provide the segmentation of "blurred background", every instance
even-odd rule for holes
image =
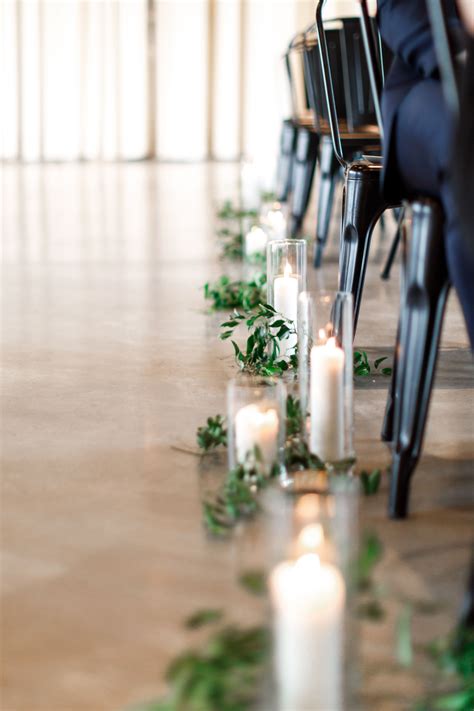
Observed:
[[[275,157],[282,118],[290,114],[282,55],[291,36],[314,18],[314,2],[307,0],[2,0],[0,21],[2,108],[0,115],[1,158],[14,161],[126,161],[152,159],[167,161],[235,160],[244,155],[254,158]]]

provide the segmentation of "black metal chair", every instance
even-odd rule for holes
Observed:
[[[330,56],[327,34],[323,25],[322,10],[325,0],[319,0],[316,10],[316,26],[320,61],[330,129],[335,153],[344,170],[343,209],[341,232],[341,241],[339,263],[339,289],[345,291],[350,291],[353,295],[354,309],[354,335],[356,331],[372,233],[376,222],[387,208],[398,206],[386,202],[380,191],[381,157],[365,155],[361,159],[351,160],[343,149],[344,137],[340,128],[340,120],[336,103],[332,69],[334,54]],[[345,39],[346,51],[344,66],[350,77],[357,66],[360,70],[352,82],[358,93],[368,92],[374,100],[366,58],[361,40],[351,46],[357,47],[358,57],[350,62],[347,39]],[[335,56],[342,62],[344,58],[342,46],[336,48]],[[373,111],[380,122],[380,113],[373,102]],[[377,66],[382,66],[382,60],[380,56]],[[381,85],[381,77],[374,77]],[[361,37],[361,26],[357,34]],[[356,29],[351,28],[354,35]]]
[[[450,285],[444,247],[443,232],[444,217],[440,204],[431,199],[417,197],[407,205],[411,218],[403,231],[403,242],[401,307],[395,354],[395,363],[381,437],[392,445],[392,465],[389,504],[389,515],[394,518],[405,518],[408,512],[409,496],[411,478],[420,457],[435,373],[443,318]],[[459,95],[447,24],[445,9],[441,0],[428,0],[428,9],[447,103],[456,116],[459,104]]]
[[[291,175],[288,180],[288,189],[286,193],[286,200],[291,194],[289,234],[295,238],[301,230],[304,218],[308,207],[314,176],[317,161],[320,135],[315,128],[312,110],[309,105],[301,49],[304,33],[296,34],[291,41],[285,56],[286,69],[289,82],[292,108],[292,123],[294,130]],[[289,144],[289,129],[286,129],[288,134]]]
[[[409,490],[410,480],[420,457],[437,361],[439,343],[445,307],[450,285],[444,249],[443,232],[444,217],[440,205],[432,199],[419,197],[407,204],[408,223],[402,233],[402,277],[401,304],[393,375],[386,410],[382,438],[391,443],[392,459],[389,505],[389,515],[394,518],[404,518],[408,513]]]
[[[278,161],[276,181],[276,194],[278,202],[287,202],[291,191],[293,166],[297,134],[297,127],[292,119],[287,119],[283,121],[280,139],[280,152]]]
[[[438,204],[426,198],[417,198],[408,205],[409,217],[403,231],[403,245],[401,306],[393,373],[384,422],[383,438],[392,443],[392,468],[389,512],[392,517],[404,517],[407,512],[410,479],[420,455],[434,373],[442,320],[449,286],[442,236],[443,216]],[[324,0],[319,0],[316,15],[322,67],[332,136],[336,153],[345,167],[344,201],[340,263],[340,289],[352,291],[354,298],[354,324],[357,322],[372,230],[377,219],[388,206],[379,190],[381,160],[368,156],[348,164],[343,157],[328,53],[321,12]],[[359,0],[361,7],[361,29],[367,63],[367,70],[379,122],[380,114],[379,98],[383,68],[380,50],[375,43],[373,26],[369,21],[366,0]]]
[[[299,33],[293,38],[285,55],[286,68],[291,92],[293,117],[283,123],[277,185],[279,199],[286,200],[291,196],[290,223],[290,235],[295,236],[300,232],[309,201],[317,160],[321,171],[318,197],[315,260],[315,266],[320,266],[323,249],[327,239],[336,184],[341,179],[342,171],[334,151],[323,94],[323,85],[318,53],[314,49],[316,45],[316,36],[312,25],[306,32]],[[365,111],[361,113],[360,91],[357,86],[350,86],[351,77],[339,62],[337,80],[337,97],[339,116],[344,122],[344,134],[346,150],[353,156],[379,149],[380,140],[370,95],[366,90],[363,94]],[[339,27],[332,32],[333,42],[350,46],[354,29],[357,24],[357,18],[336,21]]]
[[[277,199],[281,202],[287,202],[295,189],[297,193],[295,223],[289,233],[293,234],[297,232],[302,223],[309,199],[316,158],[315,149],[305,151],[305,147],[311,149],[317,140],[309,138],[307,134],[311,132],[313,122],[305,98],[301,97],[301,93],[305,94],[303,72],[297,65],[297,49],[302,33],[298,33],[292,40],[284,56],[285,67],[290,89],[292,117],[283,121],[280,140],[280,152],[277,169],[276,190]],[[295,164],[297,160],[300,165],[295,174]],[[299,185],[302,181],[304,189]]]
[[[344,145],[347,161],[354,161],[356,157],[380,151],[380,135],[377,123],[375,109],[363,66],[364,58],[360,44],[360,30],[357,18],[346,18],[329,22],[324,39],[332,73],[332,82],[334,113],[337,117],[339,136]],[[314,266],[319,267],[327,238],[335,187],[340,178],[346,163],[333,139],[330,112],[325,96],[324,68],[321,63],[321,54],[317,34],[312,27],[305,35],[304,49],[309,101],[314,111],[316,129],[321,134],[320,149],[321,177]]]

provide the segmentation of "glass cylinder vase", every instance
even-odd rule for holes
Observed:
[[[262,225],[268,233],[269,239],[284,240],[287,236],[287,221],[283,207],[280,202],[274,202],[269,204],[265,203],[262,207],[260,214],[260,220]]]
[[[342,552],[348,545],[344,539],[348,530],[348,526],[340,526],[340,516],[356,519],[356,514],[348,508],[345,492],[337,491],[328,495],[308,494],[294,498],[292,507],[282,504],[275,507],[266,521],[268,533],[271,567],[268,573],[268,588],[272,613],[272,652],[273,662],[271,692],[268,696],[266,707],[281,711],[308,709],[315,711],[342,711],[347,708],[357,709],[352,681],[356,650],[353,644],[348,645],[348,632],[353,631],[348,618],[348,598],[353,594]],[[357,498],[351,498],[349,508],[354,507],[357,511]],[[351,534],[356,540],[357,534],[351,525]],[[268,509],[263,501],[264,512]],[[340,527],[339,536],[334,535]]]
[[[229,382],[227,394],[228,428],[228,452],[229,470],[241,466],[250,474],[285,477],[284,452],[286,429],[286,386],[281,380],[245,375],[241,375]]]
[[[306,290],[306,277],[307,245],[305,240],[291,239],[287,240],[271,240],[267,246],[267,302],[286,319],[293,322],[296,332],[298,329],[298,301],[299,295]],[[295,350],[297,342],[297,336],[293,335],[286,339],[282,340],[280,344],[280,355],[291,355]]]
[[[262,227],[254,223],[244,234],[244,251],[246,260],[250,262],[264,262],[266,255],[266,251],[268,239],[268,234]]]
[[[349,469],[353,453],[353,321],[352,294],[347,292],[317,292],[304,292],[299,296],[298,313],[298,344],[300,401],[306,441],[311,452],[329,466],[342,466],[345,461]]]

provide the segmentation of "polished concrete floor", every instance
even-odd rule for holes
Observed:
[[[212,541],[201,526],[199,496],[207,476],[222,476],[222,465],[202,466],[198,458],[181,450],[194,447],[195,431],[208,415],[224,411],[225,382],[235,370],[227,345],[216,340],[218,318],[206,314],[200,285],[225,269],[216,258],[214,203],[236,194],[237,168],[233,165],[3,166],[3,202],[2,411],[1,584],[2,711],[112,711],[159,694],[165,687],[161,674],[172,656],[196,640],[182,628],[182,619],[197,608],[223,605],[232,619],[249,621],[260,617],[260,607],[234,582],[246,545]],[[452,295],[444,327],[441,356],[423,456],[414,481],[411,519],[401,523],[386,519],[387,480],[378,495],[363,502],[362,527],[378,530],[387,551],[379,572],[380,582],[403,599],[418,598],[433,603],[438,612],[414,620],[415,641],[422,642],[449,630],[460,604],[473,528],[473,370],[458,304]],[[363,629],[362,653],[368,707],[376,711],[405,709],[429,684],[422,672],[394,667],[391,621]],[[389,283],[377,277],[389,242],[378,235],[374,241],[356,345],[374,355],[390,353],[394,341],[398,299],[397,266]],[[385,466],[390,457],[378,439],[387,388],[386,378],[357,381],[355,394],[356,446],[360,467]],[[336,223],[325,267],[312,281],[330,287],[336,285]]]

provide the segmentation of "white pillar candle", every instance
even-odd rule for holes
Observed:
[[[279,711],[341,711],[343,702],[342,674],[343,660],[343,620],[345,601],[345,588],[342,576],[334,566],[321,563],[318,555],[312,553],[301,556],[295,563],[286,561],[278,565],[270,574],[269,587],[274,613],[274,659]]]
[[[272,408],[264,410],[252,403],[240,409],[235,415],[235,445],[238,464],[244,464],[250,453],[252,457],[256,446],[259,450],[262,458],[263,469],[268,473],[277,460],[278,444],[278,415],[276,409]]]
[[[291,266],[288,262],[285,267],[283,275],[275,277],[274,282],[274,301],[273,305],[276,311],[280,313],[287,319],[294,322],[295,329],[297,325],[297,313],[299,286],[297,276],[292,274]],[[295,334],[280,342],[280,355],[289,355],[294,351],[297,341],[297,336]]]
[[[260,207],[261,189],[260,180],[256,166],[252,163],[247,162],[242,165],[240,177],[241,177],[241,203],[243,208],[247,210],[256,210]]]
[[[264,220],[268,228],[270,237],[274,239],[282,240],[286,238],[286,219],[283,213],[279,207],[275,208],[268,211]]]
[[[312,347],[310,357],[310,409],[311,413],[310,434],[310,450],[326,462],[336,461],[344,459],[344,353],[342,349],[336,346],[335,338],[329,338],[325,344]]]
[[[260,227],[255,225],[246,233],[245,240],[245,252],[247,256],[250,256],[261,253],[265,253],[267,242],[267,233]]]

